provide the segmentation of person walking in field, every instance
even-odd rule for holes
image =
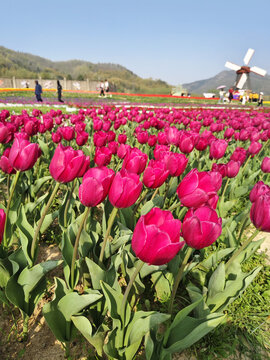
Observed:
[[[108,95],[109,95],[109,83],[107,79],[105,79],[105,85],[104,83],[105,90],[105,94]]]
[[[263,92],[260,92],[258,100],[258,106],[263,106]]]
[[[38,82],[36,79],[35,84],[35,92],[36,98],[38,102],[42,102],[43,101],[41,97],[42,91],[42,87]]]
[[[102,80],[100,83],[100,96],[105,96],[105,91],[104,93],[105,87],[104,83]]]
[[[60,102],[64,102],[62,99],[62,87],[59,80],[57,80],[57,86],[58,100]]]

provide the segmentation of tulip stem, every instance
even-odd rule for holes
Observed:
[[[73,182],[73,184],[70,192],[69,193],[69,194],[65,208],[64,213],[64,227],[67,227],[67,214],[70,204],[72,196],[76,183],[76,177]]]
[[[160,188],[156,188],[156,189],[153,194],[151,198],[151,201],[153,201],[153,200],[157,194],[159,189]]]
[[[242,235],[243,233],[247,223],[249,219],[249,214],[247,213],[244,217],[244,219],[242,221],[239,233],[238,239],[238,243],[239,245],[242,237]]]
[[[7,238],[6,230],[8,217],[11,204],[11,203],[18,179],[20,174],[20,171],[17,171],[15,175],[14,179],[11,185],[10,195],[8,201],[6,211],[6,219],[4,227],[3,245],[4,248],[6,248],[8,247]]]
[[[124,319],[126,304],[129,293],[136,278],[138,274],[142,268],[144,264],[145,263],[140,260],[138,260],[135,270],[132,275],[129,282],[124,294],[121,307],[122,315],[123,323],[124,321]]]
[[[9,198],[10,196],[10,179],[11,175],[9,174],[8,173],[7,182],[7,194]]]
[[[171,207],[167,210],[172,211],[177,208],[181,206],[182,205],[180,201],[179,203],[176,204],[171,206]]]
[[[134,214],[135,215],[139,207],[139,206],[146,196],[148,192],[148,189],[146,189],[142,194],[140,198],[137,202],[136,204],[133,212]]]
[[[169,313],[172,314],[173,309],[173,305],[177,290],[180,282],[183,276],[183,273],[191,254],[192,254],[193,248],[188,247],[186,254],[182,263],[180,267],[177,275],[174,282],[171,298],[169,306]]]
[[[103,241],[101,250],[99,259],[99,263],[102,264],[105,250],[106,244],[108,239],[110,235],[111,229],[118,211],[118,208],[114,207],[112,211],[108,220],[108,224],[104,239]]]
[[[242,175],[244,175],[244,173],[248,163],[249,163],[250,158],[251,160],[251,155],[250,155],[247,160],[243,167],[242,171]]]
[[[60,185],[60,183],[58,182],[56,182],[54,189],[44,209],[40,219],[39,220],[37,227],[35,228],[34,235],[31,247],[31,258],[33,261],[34,262],[35,253],[36,249],[36,245],[39,233],[40,230],[46,215],[51,204],[57,192]]]
[[[81,233],[88,215],[89,215],[91,208],[91,207],[87,208],[86,208],[84,213],[83,216],[76,238],[74,246],[72,260],[70,274],[71,272],[71,285],[72,289],[73,289],[75,285],[74,282],[75,273],[74,275],[75,269],[75,265],[77,254],[79,243]]]
[[[261,231],[257,229],[241,246],[238,250],[234,252],[232,257],[230,258],[226,264],[226,270],[229,266],[237,257],[252,241],[258,234]]]

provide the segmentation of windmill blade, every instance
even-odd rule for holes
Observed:
[[[242,89],[244,84],[245,84],[246,81],[248,76],[246,75],[248,74],[243,73],[240,78],[237,84],[236,83],[236,87],[239,89]]]
[[[244,58],[244,64],[247,65],[248,65],[255,51],[255,50],[250,48],[250,50],[249,48]]]
[[[265,76],[267,72],[266,71],[266,70],[260,68],[255,66],[254,66],[250,68],[250,71],[257,74],[261,76]]]
[[[240,76],[240,80],[239,78],[237,85],[236,83],[236,87],[239,89],[242,89],[246,81],[248,76],[246,75],[248,74],[244,73]]]
[[[237,71],[241,69],[241,66],[235,64],[227,61],[225,64],[225,68],[226,67],[232,70]]]

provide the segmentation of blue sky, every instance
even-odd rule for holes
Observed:
[[[269,22],[270,0],[223,1],[203,0],[184,1],[178,0],[145,0],[127,1],[63,0],[9,0],[1,2],[0,45],[14,50],[31,53],[53,60],[83,59],[94,63],[101,62],[119,63],[143,78],[162,79],[171,84],[179,84],[208,78],[225,69],[224,65],[227,60],[242,65],[243,58],[248,48],[255,48],[255,53],[250,64],[264,68],[270,75],[270,27]]]

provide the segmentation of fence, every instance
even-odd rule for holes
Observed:
[[[68,80],[65,77],[63,80],[59,80],[64,90],[71,90],[79,91],[77,90],[88,91],[96,91],[99,87],[99,82],[95,81],[91,81],[88,79],[84,81]],[[12,79],[8,78],[0,78],[0,88],[12,88],[16,89],[25,88],[35,88],[35,79],[18,79],[14,77]],[[37,79],[43,88],[44,89],[57,89],[57,80],[53,80],[37,78]],[[113,84],[110,84],[110,90],[115,91]]]

